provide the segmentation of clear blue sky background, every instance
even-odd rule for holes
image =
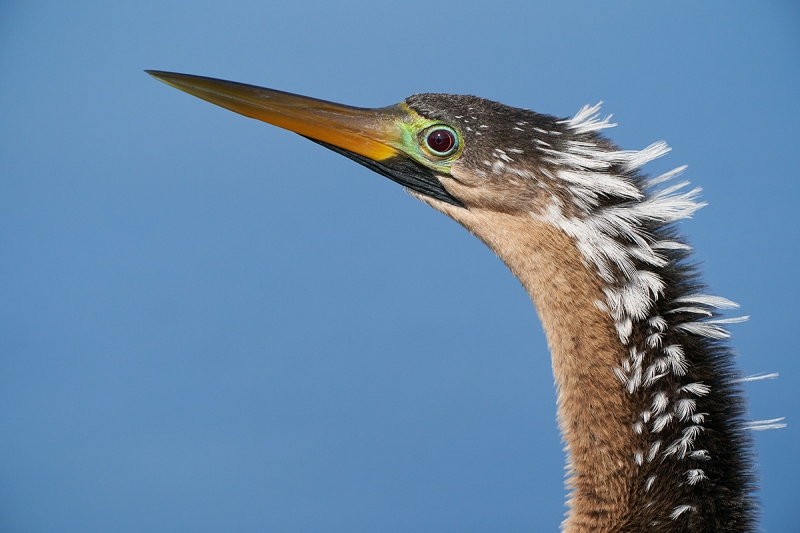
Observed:
[[[39,2],[4,0],[0,13],[0,532],[102,531],[459,532],[557,531],[564,510],[563,455],[555,421],[555,396],[545,338],[527,296],[499,260],[463,229],[407,195],[395,184],[298,136],[237,116],[158,83],[142,72],[146,67],[220,77],[363,106],[388,105],[416,92],[469,93],[563,117],[601,99],[620,125],[609,133],[623,148],[636,149],[665,138],[674,152],[647,167],[653,173],[684,164],[710,205],[684,224],[714,292],[740,302],[752,321],[731,327],[743,372],[780,372],[779,380],[748,384],[752,419],[786,416],[787,429],[756,434],[765,532],[786,532],[800,529],[800,351],[798,347],[800,280],[800,148],[800,10],[796,2],[670,2],[656,8],[637,2],[286,2]]]

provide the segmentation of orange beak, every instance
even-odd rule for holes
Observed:
[[[372,109],[353,107],[270,89],[212,78],[167,72],[148,70],[148,74],[173,87],[234,112],[289,130],[317,141],[331,145],[376,161],[382,161],[401,154],[398,148],[403,143],[403,132],[398,123],[408,115],[401,105]]]
[[[413,151],[417,146],[420,116],[403,103],[392,106],[372,109],[353,107],[265,88],[207,77],[148,70],[148,74],[173,87],[234,112],[298,133],[361,164],[418,193],[458,206],[464,205],[446,190],[438,178],[436,170],[414,158]]]

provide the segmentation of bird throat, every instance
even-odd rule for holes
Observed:
[[[568,453],[569,487],[572,491],[569,503],[571,510],[565,525],[568,532],[613,531],[629,513],[632,480],[636,479],[635,465],[630,461],[638,444],[631,439],[630,421],[636,416],[636,408],[611,369],[624,357],[624,350],[611,317],[594,303],[604,299],[601,280],[587,265],[574,243],[562,231],[524,214],[475,209],[465,210],[447,209],[447,213],[483,241],[498,255],[521,282],[533,300],[546,334],[552,357],[552,366],[557,387],[559,424]]]
[[[547,337],[557,390],[558,420],[567,453],[568,514],[562,526],[566,533],[631,533],[645,530],[665,532],[751,531],[754,504],[749,494],[752,484],[747,455],[748,439],[742,433],[742,400],[734,381],[729,354],[714,344],[713,324],[694,321],[687,322],[672,310],[686,301],[713,302],[708,296],[691,293],[701,286],[675,278],[675,270],[661,269],[654,272],[668,281],[671,293],[652,303],[651,315],[624,329],[608,309],[609,284],[566,232],[545,220],[525,212],[500,212],[473,206],[466,210],[422,198],[472,232],[500,257],[526,289],[534,303]],[[658,370],[672,361],[676,367]]]

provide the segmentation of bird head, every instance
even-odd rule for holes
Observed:
[[[417,94],[396,105],[371,109],[353,107],[269,89],[211,78],[157,71],[148,71],[153,77],[178,89],[240,114],[266,122],[302,135],[375,171],[406,187],[413,195],[457,219],[467,214],[458,210],[488,210],[507,213],[531,210],[534,205],[544,203],[547,189],[540,174],[548,163],[536,144],[538,136],[547,135],[552,138],[538,142],[551,147],[563,141],[564,125],[555,118],[472,96],[441,94]]]
[[[661,253],[652,248],[652,228],[688,216],[701,205],[693,202],[697,190],[674,199],[670,195],[653,196],[646,211],[634,207],[647,197],[638,167],[668,151],[666,144],[658,142],[640,151],[620,150],[597,132],[614,125],[598,118],[598,106],[586,107],[571,119],[561,119],[471,96],[442,94],[416,94],[393,106],[371,109],[348,106],[274,90],[217,79],[158,71],[148,71],[153,77],[176,88],[227,109],[294,132],[343,155],[404,186],[413,195],[458,222],[491,248],[509,267],[536,300],[534,286],[550,283],[543,267],[550,262],[573,270],[592,263],[606,284],[629,285],[641,262],[656,265],[663,263]],[[657,294],[661,287],[634,278],[637,292]],[[622,214],[617,208],[633,207]]]

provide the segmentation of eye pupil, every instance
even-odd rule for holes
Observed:
[[[438,154],[446,154],[454,148],[456,141],[454,134],[446,129],[436,129],[429,134],[427,138],[427,145],[432,151]]]

